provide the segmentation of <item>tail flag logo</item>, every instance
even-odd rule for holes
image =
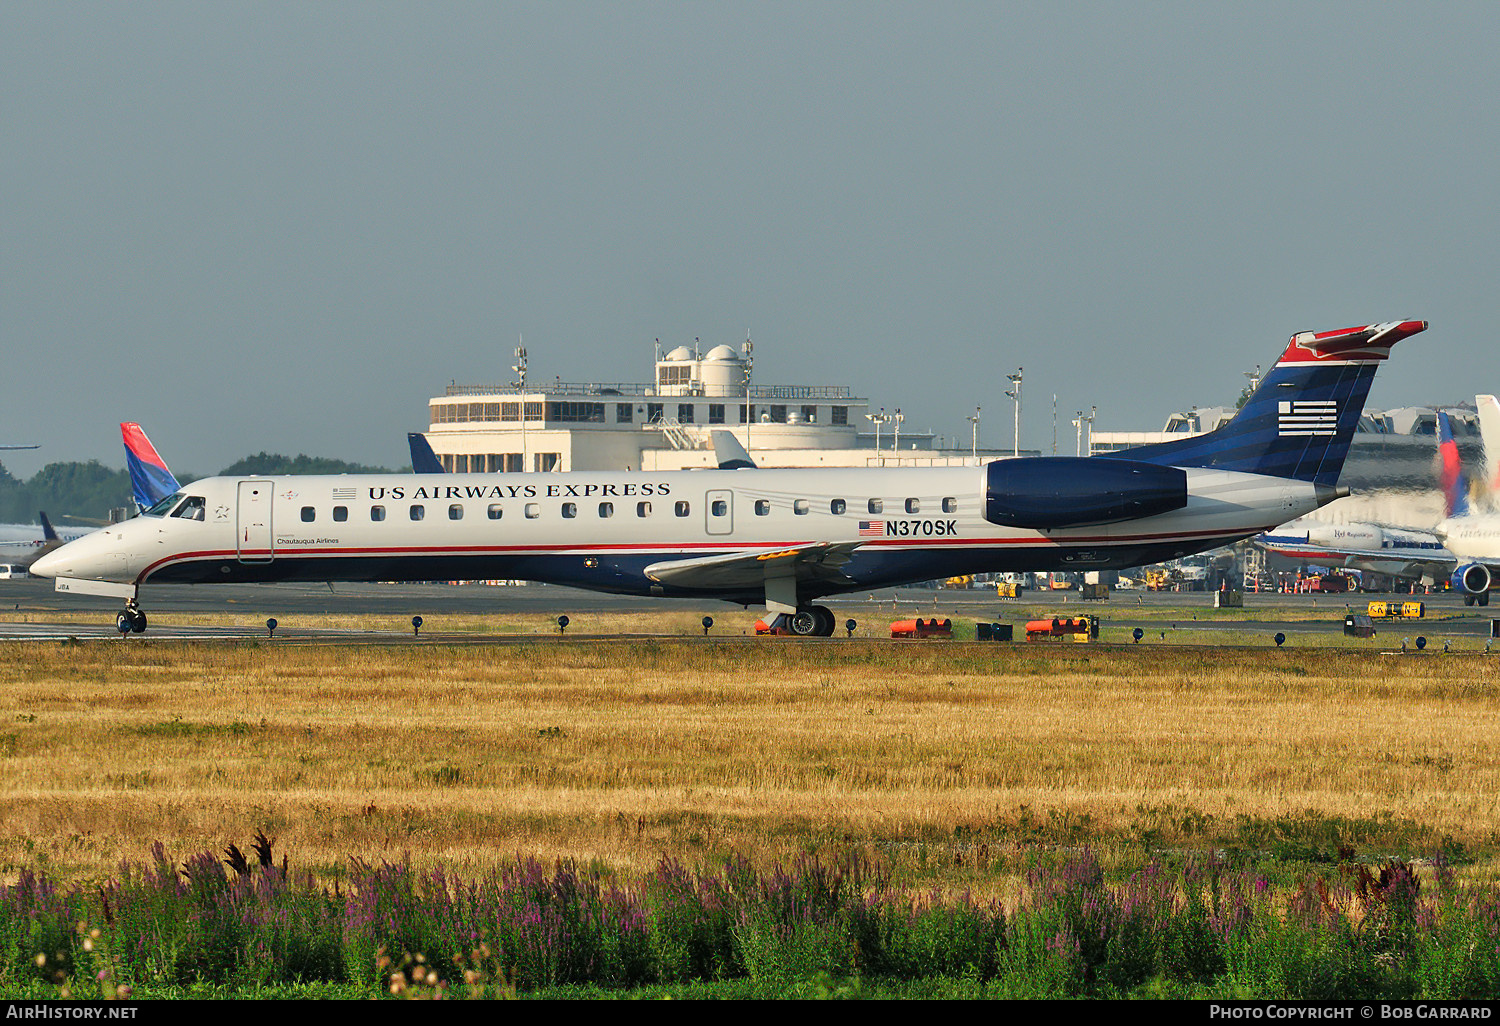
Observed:
[[[1335,436],[1338,423],[1338,405],[1336,400],[1293,400],[1278,402],[1278,437]]]

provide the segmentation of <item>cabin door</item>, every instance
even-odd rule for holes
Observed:
[[[273,481],[268,480],[248,480],[238,482],[237,528],[236,541],[239,561],[246,563],[269,563],[274,557],[272,522]]]
[[[733,505],[732,490],[709,490],[705,498],[707,533],[711,535],[730,535],[733,530]]]

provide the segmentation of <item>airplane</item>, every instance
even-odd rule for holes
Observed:
[[[1500,513],[1474,513],[1468,504],[1466,480],[1458,464],[1456,448],[1446,414],[1438,412],[1440,437],[1444,439],[1442,454],[1447,516],[1435,529],[1435,533],[1455,556],[1455,566],[1451,575],[1452,587],[1463,594],[1465,605],[1488,606],[1491,588],[1500,569]],[[1486,461],[1486,474],[1495,454],[1500,452],[1500,418],[1494,415],[1495,396],[1480,396],[1475,398],[1480,412],[1479,420]]]
[[[1300,518],[1254,537],[1253,543],[1266,552],[1301,562],[1332,566],[1342,566],[1401,579],[1416,579],[1431,584],[1448,577],[1455,563],[1454,557],[1434,533],[1370,523],[1332,524],[1304,518]]]
[[[91,532],[95,528],[64,528],[60,531],[55,528],[45,512],[40,512],[38,525],[12,524],[0,524],[0,560],[17,567],[27,567],[36,556],[50,547],[56,547],[64,542],[74,540]]]
[[[120,423],[134,497],[138,509],[147,508],[176,492],[181,487],[137,423]],[[61,545],[97,531],[97,527],[55,529],[44,511],[39,514],[40,529],[27,525],[0,525],[0,557],[13,566],[29,568],[38,557]]]
[[[713,598],[785,615],[791,634],[831,637],[837,621],[823,597],[971,573],[1118,569],[1169,560],[1248,537],[1349,494],[1337,481],[1374,374],[1395,343],[1427,329],[1426,321],[1404,320],[1294,336],[1236,417],[1211,433],[1093,457],[1033,457],[958,468],[826,468],[530,474],[367,475],[210,478],[195,482],[132,519],[59,548],[36,562],[31,572],[55,579],[57,591],[109,595],[126,600],[115,622],[122,633],[147,629],[139,590],[154,582],[356,581],[514,578],[627,594]]]

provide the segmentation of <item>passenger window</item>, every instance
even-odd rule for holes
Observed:
[[[310,523],[315,521],[315,508],[310,506],[301,507],[300,516],[301,521]]]
[[[503,510],[501,504],[495,503],[488,506],[487,514],[489,519],[494,520],[498,520],[502,518]]]
[[[526,503],[524,515],[527,519],[538,519],[540,515],[539,504],[535,503]]]
[[[562,504],[561,511],[561,515],[565,518],[575,518],[577,513],[577,504],[569,502]]]
[[[805,499],[796,499],[793,504],[793,510],[795,515],[806,515],[809,511],[809,502]]]
[[[379,505],[373,505],[370,510],[370,518],[372,522],[379,522],[385,519],[386,512],[383,506]]]
[[[336,522],[346,522],[348,519],[348,508],[344,506],[336,506],[333,510],[333,520]]]
[[[451,504],[449,508],[449,516],[450,520],[462,520],[464,513],[464,507],[460,504]]]
[[[868,500],[867,508],[869,513],[878,514],[883,512],[883,499],[873,498]]]
[[[613,503],[609,502],[601,502],[598,508],[600,518],[607,518],[612,517],[614,509]]]
[[[425,515],[425,507],[420,504],[412,504],[409,509],[409,516],[412,521],[419,521],[423,519]]]
[[[830,505],[830,513],[834,515],[841,515],[845,513],[847,507],[846,500],[840,498],[831,500]]]
[[[958,510],[958,504],[956,498],[952,497],[945,497],[942,501],[942,511],[945,513],[956,513]]]
[[[652,511],[652,504],[648,501],[643,501],[637,503],[637,515],[642,518],[650,516]]]
[[[674,509],[676,517],[687,517],[690,513],[690,504],[686,501],[676,501]]]
[[[769,514],[771,509],[771,504],[769,500],[761,499],[755,501],[754,509],[756,516],[765,516]]]
[[[907,498],[905,501],[905,511],[909,514],[916,514],[920,512],[920,501],[916,498]]]
[[[711,511],[713,516],[718,517],[726,516],[728,512],[728,504],[726,500],[721,499],[717,499],[712,502]]]

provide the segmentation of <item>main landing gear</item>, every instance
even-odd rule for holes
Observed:
[[[831,610],[824,606],[816,605],[798,608],[796,612],[787,617],[787,626],[791,633],[798,636],[813,637],[832,637],[836,627],[836,619]]]
[[[125,609],[117,614],[116,623],[117,631],[122,635],[130,633],[143,633],[147,628],[148,623],[146,615],[133,601],[128,601]]]

